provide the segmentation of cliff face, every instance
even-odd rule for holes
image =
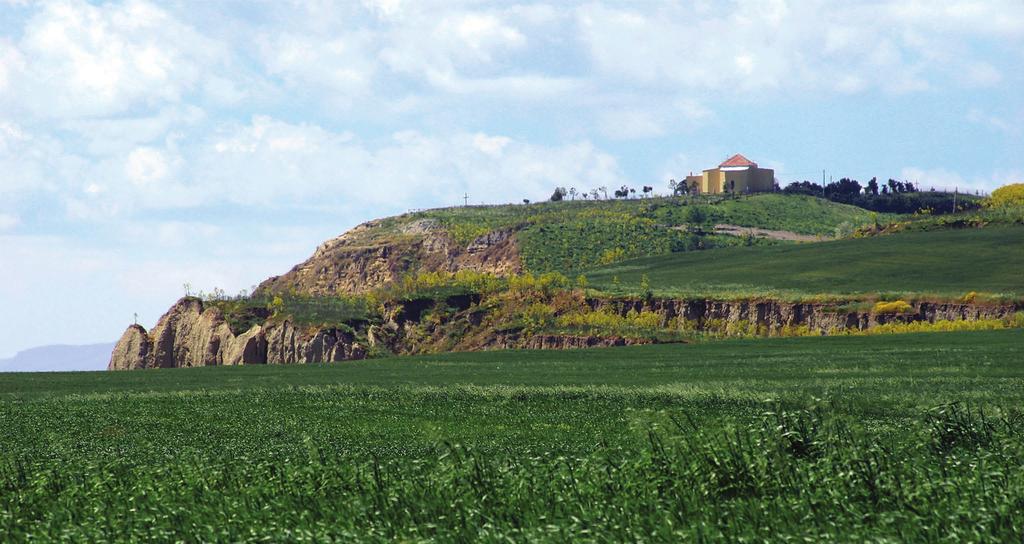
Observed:
[[[290,364],[302,362],[326,362],[365,358],[366,351],[351,335],[335,329],[301,330],[288,321],[258,325],[237,336],[231,332],[219,309],[213,307],[205,308],[203,302],[194,298],[183,298],[172,307],[148,334],[142,326],[132,325],[124,334],[116,346],[108,366],[109,370],[251,364]]]
[[[1017,311],[1015,305],[987,305],[967,303],[921,302],[912,304],[912,311],[898,314],[876,313],[864,310],[846,310],[822,303],[794,303],[771,300],[751,301],[684,300],[670,299],[630,300],[614,300],[590,299],[587,304],[593,309],[611,309],[622,316],[631,311],[649,311],[661,314],[664,323],[673,318],[684,319],[692,323],[696,330],[708,330],[718,326],[745,322],[766,328],[770,332],[776,332],[785,327],[803,326],[810,330],[824,333],[847,330],[861,330],[893,322],[925,322],[992,319],[1001,319]]]
[[[332,328],[298,327],[290,321],[270,321],[237,335],[233,334],[217,307],[207,307],[197,298],[184,298],[174,305],[149,333],[139,325],[130,326],[115,347],[109,366],[110,370],[250,364],[285,364],[331,362],[366,358],[369,346],[377,344],[395,353],[408,354],[441,350],[534,349],[563,349],[652,343],[654,339],[546,334],[529,335],[521,331],[499,332],[483,327],[472,296],[447,302],[462,309],[444,322],[419,322],[421,311],[433,302],[418,305],[413,301],[390,313],[386,322],[376,325],[361,325],[355,333]],[[685,320],[693,330],[723,331],[735,327],[749,331],[751,326],[767,334],[780,334],[788,327],[804,327],[808,332],[826,334],[850,330],[860,330],[892,322],[995,319],[1006,317],[1018,309],[1012,305],[919,302],[912,305],[912,311],[899,314],[879,314],[868,311],[846,311],[823,303],[792,303],[776,301],[733,301],[661,299],[639,300],[590,299],[586,301],[591,308],[625,315],[632,311],[656,312],[665,324],[672,320]]]
[[[403,226],[389,236],[381,236],[381,221],[365,223],[319,246],[310,258],[283,275],[270,278],[258,286],[257,293],[267,293],[295,291],[315,295],[330,295],[338,293],[363,293],[400,278],[405,274],[419,270],[452,272],[465,269],[504,275],[521,272],[522,267],[514,229],[497,230],[478,237],[463,248],[435,221],[421,220]]]

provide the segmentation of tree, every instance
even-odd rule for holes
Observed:
[[[522,201],[524,205],[528,205],[530,204],[530,200],[528,199],[523,199],[523,201]]]
[[[896,180],[890,178],[887,182],[887,185],[890,193],[894,194],[900,192],[897,187],[902,184]]]
[[[653,186],[646,186],[646,185],[642,187],[642,191],[645,197],[650,194],[653,190]]]
[[[629,188],[628,191],[628,193],[630,197],[635,197],[635,188]]]
[[[848,203],[852,203],[855,197],[860,194],[861,186],[858,181],[848,178],[842,178],[837,182],[829,183],[825,189],[826,197],[833,201]]]
[[[823,191],[821,185],[806,180],[801,182],[792,182],[785,187],[782,192],[788,194],[802,194],[814,196],[820,196]]]
[[[562,201],[566,193],[565,189],[561,187],[556,187],[550,199],[553,203],[554,202]]]
[[[607,188],[606,186],[601,186],[597,189],[603,194],[604,199],[606,200],[608,199]]]
[[[571,200],[575,200],[575,197],[578,193],[576,188],[574,187],[570,187],[569,190],[569,195],[571,196]]]
[[[680,183],[673,179],[669,179],[669,186],[671,193],[671,194],[676,195],[677,193],[677,189]]]
[[[869,194],[876,197],[879,193],[879,186],[877,180],[874,176],[867,184],[865,194]]]

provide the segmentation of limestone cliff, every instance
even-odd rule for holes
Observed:
[[[478,237],[463,247],[436,221],[424,219],[399,226],[390,232],[379,220],[365,223],[319,246],[310,258],[283,275],[270,278],[258,286],[257,293],[294,292],[316,295],[330,295],[338,293],[363,293],[400,278],[407,273],[418,271],[454,271],[466,269],[502,275],[521,272],[522,268],[514,228],[495,230]]]
[[[367,352],[350,334],[334,329],[303,330],[295,327],[290,321],[272,322],[254,326],[242,334],[233,334],[217,307],[204,307],[202,300],[187,297],[180,300],[160,319],[155,327],[148,333],[139,325],[130,326],[116,346],[108,366],[110,370],[252,364],[290,364],[304,362],[325,362],[364,358]]]

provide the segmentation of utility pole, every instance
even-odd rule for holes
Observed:
[[[464,206],[468,207],[468,193],[465,193],[464,196]]]
[[[822,198],[826,197],[825,196],[825,177],[826,171],[824,168],[822,171]]]
[[[134,325],[138,326],[138,314],[136,313],[134,313]]]
[[[956,211],[956,203],[958,191],[958,187],[955,187],[954,194],[953,203],[953,207],[952,212],[955,213]]]

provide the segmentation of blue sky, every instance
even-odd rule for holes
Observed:
[[[363,221],[416,208],[456,204],[467,191],[475,204],[544,199],[555,186],[650,185],[664,192],[668,179],[712,166],[737,151],[776,171],[782,182],[822,175],[915,179],[919,184],[985,190],[1024,178],[1024,2],[1007,1],[795,2],[417,2],[398,0],[327,2],[0,1],[0,358],[35,345],[116,340],[136,312],[147,327],[190,285],[242,290],[309,257],[317,244]]]

